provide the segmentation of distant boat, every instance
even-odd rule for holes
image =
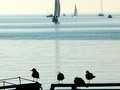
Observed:
[[[55,0],[55,4],[54,15],[52,21],[54,22],[58,22],[58,18],[60,15],[60,1],[59,0]]]
[[[102,0],[101,1],[101,13],[98,14],[98,16],[104,16],[103,11],[103,6],[102,2],[103,4]]]
[[[64,16],[66,16],[64,12],[63,15]]]
[[[78,13],[76,4],[75,3],[74,15],[75,16],[77,16]]]
[[[112,15],[108,15],[108,18],[112,18]]]
[[[98,16],[104,16],[104,14],[100,13],[99,12]]]
[[[53,17],[53,14],[50,14],[45,17]]]

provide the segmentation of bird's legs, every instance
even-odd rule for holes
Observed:
[[[60,84],[60,81],[58,81],[58,84]]]
[[[90,79],[88,83],[89,85],[90,81]]]
[[[34,77],[33,80],[34,82]]]
[[[36,83],[38,79],[36,77]]]
[[[63,80],[61,80],[61,84],[63,84]]]

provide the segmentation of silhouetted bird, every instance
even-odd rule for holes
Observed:
[[[39,77],[39,74],[35,68],[34,68],[30,71],[32,71],[33,82],[35,78],[36,80],[36,82]]]
[[[59,81],[59,84],[61,80],[61,84],[64,79],[65,78],[63,73],[59,72],[57,76],[57,80]]]
[[[90,79],[91,80],[96,77],[97,76],[95,76],[87,70],[86,73],[86,79],[89,80],[89,84],[90,83]]]
[[[78,77],[75,77],[74,82],[77,86],[78,85],[85,86],[85,82],[82,78]]]

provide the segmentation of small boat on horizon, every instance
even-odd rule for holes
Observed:
[[[60,1],[59,0],[55,0],[55,4],[54,15],[52,19],[52,22],[58,22],[58,18],[60,15]]]
[[[63,16],[66,16],[65,12],[64,14],[63,12]]]
[[[113,18],[112,15],[108,15],[108,18]]]
[[[101,1],[101,13],[98,14],[98,16],[104,16],[103,11],[103,4],[102,0]]]
[[[99,12],[98,16],[104,16],[104,14],[100,13]]]
[[[53,17],[53,14],[48,14],[50,15],[46,15],[46,17]]]

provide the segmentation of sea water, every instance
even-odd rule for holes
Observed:
[[[0,79],[10,78],[15,77],[21,77],[26,78],[32,80],[31,73],[33,72],[29,71],[33,68],[36,68],[40,75],[40,79],[38,80],[42,85],[44,89],[49,89],[51,84],[58,83],[57,79],[57,75],[58,71],[64,73],[65,77],[64,83],[74,83],[74,77],[80,77],[84,79],[87,84],[88,82],[85,77],[86,69],[93,73],[97,77],[90,81],[92,83],[120,83],[120,15],[113,15],[113,18],[107,18],[107,15],[102,17],[95,15],[80,15],[75,17],[67,16],[61,16],[57,24],[53,23],[51,18],[48,18],[44,15],[29,15],[27,16],[0,16]],[[13,81],[8,81],[11,82]]]

